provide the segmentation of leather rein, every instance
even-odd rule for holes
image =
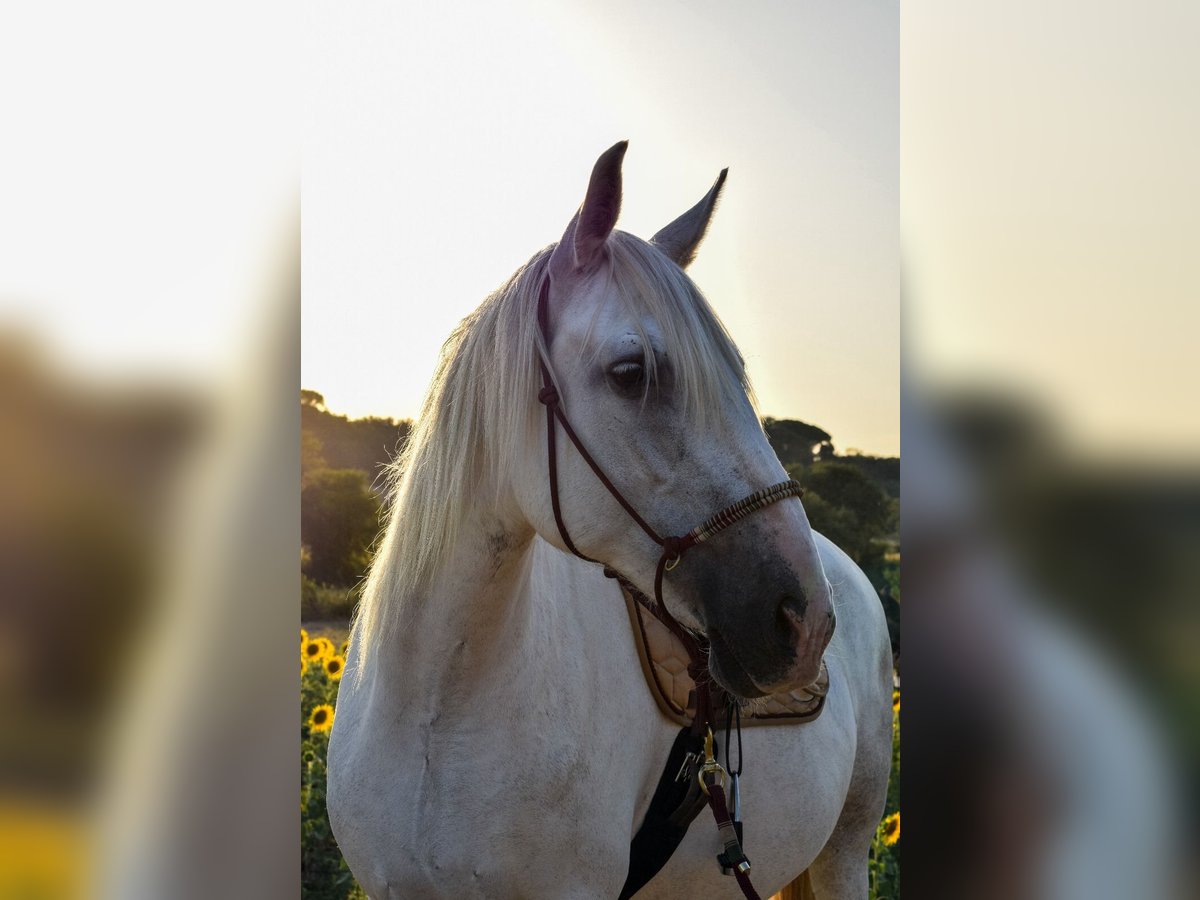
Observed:
[[[653,604],[621,574],[605,566],[605,574],[617,578],[630,594],[680,640],[689,656],[689,673],[696,685],[696,712],[691,729],[692,735],[704,738],[704,758],[697,780],[715,816],[725,851],[717,858],[728,875],[733,873],[747,899],[760,900],[748,878],[750,863],[741,849],[741,823],[733,821],[738,817],[735,773],[734,812],[729,811],[724,788],[728,774],[715,758],[712,733],[713,718],[713,685],[707,668],[708,641],[681,625],[664,605],[662,587],[666,572],[674,570],[689,549],[704,542],[747,516],[789,497],[801,498],[804,491],[799,483],[790,479],[760,490],[724,508],[684,535],[662,537],[636,510],[583,445],[563,411],[545,357],[538,355],[543,384],[537,399],[546,407],[548,468],[552,507],[557,528],[565,546],[577,557],[590,562],[601,562],[583,554],[571,539],[561,511],[557,470],[556,421],[597,478],[644,533],[662,549],[655,571]],[[549,318],[550,279],[547,273],[542,280],[538,301],[538,324],[548,355],[550,343]]]

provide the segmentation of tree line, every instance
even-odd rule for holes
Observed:
[[[333,592],[347,612],[354,600],[353,593],[367,568],[374,543],[381,530],[385,468],[403,445],[411,429],[410,421],[376,417],[353,419],[328,411],[321,393],[301,390],[302,457],[301,474],[301,559],[307,616],[320,613],[322,592]],[[804,504],[812,526],[832,540],[862,567],[886,601],[898,599],[897,573],[899,482],[899,458],[837,454],[831,434],[814,425],[797,420],[766,418],[763,425],[771,445],[790,475],[805,485]]]

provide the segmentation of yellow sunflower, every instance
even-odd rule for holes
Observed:
[[[302,646],[308,642],[309,638],[309,634],[305,628],[301,627],[300,632],[300,642]]]
[[[900,691],[893,691],[893,709],[897,714],[900,710]]]
[[[331,680],[335,681],[339,681],[342,676],[344,665],[344,657],[335,655],[325,660],[324,665],[324,670]]]
[[[327,638],[321,637],[309,640],[303,645],[301,651],[302,658],[306,663],[319,662],[323,661],[333,655],[333,649],[332,645]]]
[[[884,844],[891,846],[896,844],[900,837],[900,813],[898,811],[885,818],[882,824]]]
[[[333,707],[328,704],[321,704],[314,708],[309,718],[309,723],[310,727],[313,732],[326,732],[330,730],[333,724],[335,712]]]

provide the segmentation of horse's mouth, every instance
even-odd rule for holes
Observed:
[[[765,696],[770,692],[759,687],[733,651],[729,644],[716,629],[709,629],[708,636],[710,649],[708,669],[711,675],[728,693],[740,699],[747,700]]]

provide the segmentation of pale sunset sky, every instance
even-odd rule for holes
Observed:
[[[516,3],[374,4],[315,6],[304,93],[302,386],[323,393],[330,409],[350,415],[414,416],[431,377],[440,346],[455,325],[538,249],[557,239],[580,202],[596,156],[618,140],[629,139],[620,228],[646,238],[701,198],[723,166],[731,168],[723,200],[691,274],[729,328],[747,359],[763,414],[802,419],[829,430],[838,448],[887,455],[899,453],[899,251],[898,9],[895,3],[755,4],[732,9],[719,3],[525,2]]]
[[[458,321],[536,250],[557,238],[582,197],[594,158],[617,140],[630,139],[622,228],[646,237],[698,200],[724,165],[731,168],[723,202],[692,272],[745,353],[765,414],[803,419],[830,430],[840,449],[898,452],[901,280],[908,365],[933,382],[980,376],[1042,397],[1091,440],[1171,444],[1187,456],[1200,444],[1200,417],[1178,415],[1193,405],[1197,278],[1184,264],[1196,243],[1198,104],[1179,102],[1180,88],[1196,84],[1200,5],[1181,0],[1146,10],[1128,5],[923,2],[890,2],[614,2],[398,3],[236,5],[167,10],[149,0],[118,0],[100,10],[79,4],[66,31],[56,6],[15,5],[0,36],[0,75],[19,88],[0,96],[0,112],[13,135],[0,176],[0,330],[32,335],[60,365],[82,374],[206,380],[254,344],[247,336],[289,237],[303,143],[303,386],[324,392],[332,409],[352,415],[414,416],[443,340]],[[900,219],[907,267],[900,278]]]

